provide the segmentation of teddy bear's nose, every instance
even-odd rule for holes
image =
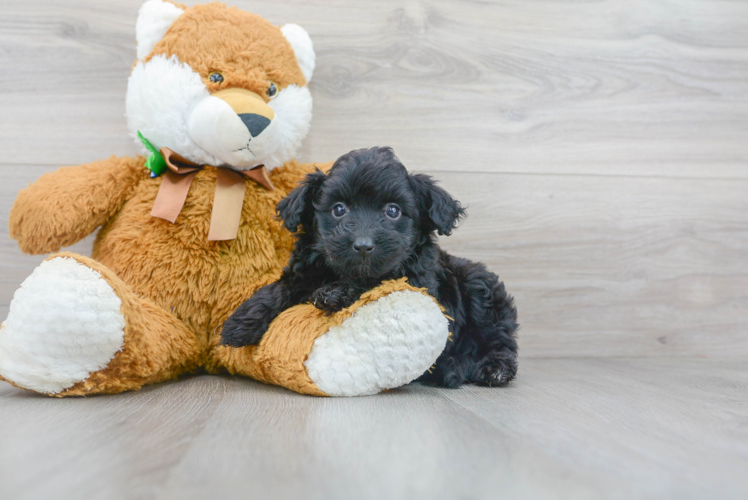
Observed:
[[[271,120],[265,117],[258,114],[250,113],[243,113],[238,115],[253,137],[257,137],[271,122]]]

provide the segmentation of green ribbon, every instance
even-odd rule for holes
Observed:
[[[151,176],[153,177],[161,175],[168,167],[161,153],[142,135],[140,131],[137,131],[137,135],[146,148],[152,153],[146,160],[145,165],[152,173]]]

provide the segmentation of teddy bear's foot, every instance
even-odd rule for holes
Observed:
[[[125,320],[120,312],[121,300],[99,273],[70,258],[54,258],[44,262],[27,278],[16,292],[10,306],[9,314],[0,331],[0,374],[18,386],[43,393],[57,393],[87,378],[89,374],[105,367],[123,345]]]
[[[8,316],[0,329],[0,375],[9,382],[19,387],[50,395],[78,395],[134,389],[158,378],[167,378],[199,350],[193,337],[176,319],[147,300],[136,296],[105,266],[90,259],[72,254],[61,254],[45,261],[26,279],[14,295]]]
[[[404,280],[386,282],[365,294],[352,306],[330,316],[308,304],[294,307],[284,312],[275,320],[259,345],[240,348],[216,347],[216,354],[221,357],[222,364],[234,373],[241,373],[265,382],[281,385],[298,392],[317,395],[346,396],[369,395],[410,383],[431,367],[443,350],[449,337],[448,322],[433,298],[422,291],[409,286]]]
[[[310,379],[325,393],[336,396],[368,395],[404,385],[414,380],[431,367],[444,348],[449,334],[447,321],[431,297],[417,291],[403,290],[391,293],[359,308],[348,318],[317,339],[305,363]]]

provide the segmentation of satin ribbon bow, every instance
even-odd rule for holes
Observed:
[[[212,210],[208,241],[221,241],[235,239],[238,233],[245,191],[245,177],[254,180],[266,189],[271,191],[275,189],[268,176],[266,168],[262,165],[247,171],[236,171],[227,167],[217,167],[216,172],[217,178]],[[149,157],[149,169],[158,176],[163,171],[163,179],[152,208],[151,215],[174,223],[183,207],[192,182],[197,174],[205,165],[199,165],[187,160],[168,148],[163,147],[158,152],[163,159],[166,168],[157,168],[162,166],[156,157],[157,167],[152,169],[153,161]],[[147,148],[156,154],[155,149]]]

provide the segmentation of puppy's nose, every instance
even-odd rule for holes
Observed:
[[[257,137],[271,122],[271,120],[265,117],[258,114],[250,113],[243,113],[238,115],[253,137]]]
[[[353,244],[353,249],[357,252],[363,256],[365,256],[374,249],[374,244],[371,238],[367,237],[360,237],[355,240]]]

